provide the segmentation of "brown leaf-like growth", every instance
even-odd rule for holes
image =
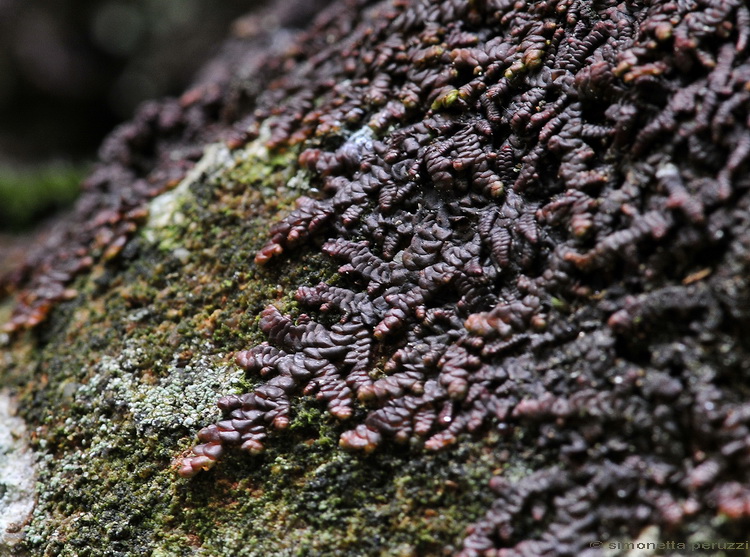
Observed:
[[[647,3],[479,0],[368,2],[351,0],[323,12],[278,80],[256,99],[253,115],[240,122],[251,137],[265,119],[273,122],[272,150],[303,142],[299,161],[323,195],[298,199],[297,208],[276,224],[254,262],[265,266],[297,249],[319,249],[341,263],[339,283],[300,286],[296,298],[306,314],[290,316],[269,305],[260,322],[269,341],[237,354],[238,365],[268,380],[253,392],[220,400],[226,419],[199,432],[200,443],[179,471],[186,478],[214,465],[226,446],[236,445],[252,453],[261,451],[270,434],[289,425],[291,396],[315,395],[337,419],[351,420],[339,443],[346,449],[369,452],[390,441],[439,450],[490,429],[522,435],[523,444],[556,461],[515,482],[499,476],[491,483],[498,501],[468,532],[461,555],[591,555],[590,542],[616,535],[636,536],[647,524],[677,532],[696,516],[723,514],[736,522],[750,518],[750,405],[745,396],[750,356],[740,332],[750,326],[750,182],[747,159],[750,154],[750,14],[740,0]]]
[[[269,307],[261,321],[270,343],[239,354],[242,365],[290,386],[276,391],[283,403],[263,393],[263,386],[241,411],[265,417],[236,423],[233,420],[202,430],[201,439],[208,442],[183,462],[186,477],[205,467],[214,443],[246,443],[284,425],[267,407],[271,399],[285,409],[291,392],[316,395],[336,418],[347,419],[358,405],[368,413],[341,436],[341,447],[368,452],[389,440],[439,450],[488,427],[525,431],[525,438],[541,451],[556,451],[560,465],[537,471],[519,482],[496,478],[497,503],[469,532],[461,555],[584,555],[591,542],[623,527],[634,536],[647,523],[675,529],[691,514],[723,512],[737,519],[746,516],[749,404],[719,386],[745,367],[739,355],[725,366],[699,372],[722,346],[741,350],[732,336],[741,318],[724,305],[747,304],[748,158],[750,149],[746,7],[737,1],[648,4],[417,0],[370,8],[368,19],[280,84],[289,107],[307,104],[309,113],[287,122],[274,135],[273,146],[305,139],[318,146],[302,154],[299,162],[321,181],[327,196],[303,199],[276,227],[255,261],[263,265],[319,235],[327,239],[322,251],[342,263],[343,283],[299,288],[297,299],[309,314],[294,318]],[[516,524],[529,514],[545,534],[532,540]],[[724,274],[690,279],[699,268],[716,267]],[[212,427],[239,433],[239,440],[215,438]],[[331,312],[340,319],[327,327],[314,316]]]

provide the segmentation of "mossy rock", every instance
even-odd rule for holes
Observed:
[[[0,512],[0,553],[12,555],[489,555],[629,555],[632,548],[673,555],[701,544],[741,539],[750,518],[750,418],[747,328],[750,323],[750,202],[747,64],[750,14],[741,3],[641,4],[554,2],[342,2],[322,12],[305,34],[243,26],[192,89],[179,98],[149,103],[103,144],[102,156],[70,217],[18,271],[2,279],[4,321],[0,406],[0,457],[0,502],[10,503],[16,518]]]

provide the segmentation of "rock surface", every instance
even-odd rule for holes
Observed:
[[[15,310],[8,302],[3,378],[18,394],[38,460],[38,498],[21,547],[35,555],[122,555],[625,555],[635,542],[677,556],[697,544],[742,541],[750,513],[750,404],[747,400],[750,238],[747,158],[750,153],[749,12],[742,2],[636,3],[410,1],[336,2],[302,35],[279,26],[272,35],[275,52],[261,52],[259,35],[235,37],[183,98],[152,103],[110,138],[73,216],[2,285],[17,294]]]
[[[20,545],[23,540],[23,527],[30,516],[35,504],[35,478],[36,467],[33,455],[28,445],[29,440],[24,421],[16,415],[17,411],[12,399],[6,391],[0,391],[0,555],[12,554]]]

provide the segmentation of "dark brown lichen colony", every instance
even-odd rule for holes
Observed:
[[[235,129],[255,138],[262,122],[271,121],[271,149],[303,145],[298,162],[322,193],[299,198],[295,209],[273,226],[254,263],[267,266],[299,249],[319,249],[341,263],[339,280],[300,287],[295,297],[306,313],[289,316],[269,305],[259,322],[269,341],[236,354],[239,366],[268,380],[253,392],[219,400],[227,419],[199,431],[199,443],[179,471],[186,478],[213,466],[228,446],[260,453],[271,434],[288,426],[291,397],[313,395],[350,428],[339,439],[343,448],[368,452],[395,441],[437,450],[493,428],[547,456],[545,465],[519,480],[495,477],[496,504],[467,532],[462,555],[598,555],[589,542],[621,536],[631,540],[649,525],[676,532],[696,517],[722,515],[736,522],[750,517],[750,412],[746,331],[750,322],[750,180],[747,159],[750,154],[750,11],[741,1],[641,2],[404,0],[389,2],[345,2],[324,13],[288,60],[284,75],[259,97],[253,111]],[[242,135],[233,135],[232,146],[242,146]]]

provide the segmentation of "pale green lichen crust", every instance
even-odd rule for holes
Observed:
[[[296,400],[289,429],[278,434],[263,456],[230,453],[220,468],[189,481],[176,477],[175,460],[193,445],[196,427],[220,418],[215,402],[219,395],[250,390],[260,378],[245,376],[232,357],[235,352],[263,339],[256,326],[261,309],[271,302],[289,313],[297,311],[293,296],[297,285],[337,280],[335,266],[318,255],[299,254],[263,270],[250,263],[265,239],[270,214],[283,216],[307,184],[305,173],[296,169],[297,151],[268,154],[261,139],[236,152],[212,145],[194,171],[175,190],[152,202],[150,221],[124,249],[119,259],[99,266],[74,284],[80,295],[56,309],[37,339],[29,333],[9,344],[0,379],[17,387],[38,460],[37,502],[24,535],[23,547],[32,555],[77,556],[203,555],[218,556],[315,555],[440,555],[458,548],[466,527],[483,513],[492,498],[485,486],[501,461],[494,450],[498,438],[464,443],[453,452],[434,455],[403,446],[364,457],[341,452],[338,437],[347,428],[311,399]]]

